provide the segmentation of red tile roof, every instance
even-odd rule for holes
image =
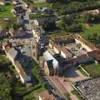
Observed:
[[[43,91],[45,92],[40,93],[40,98],[41,96],[42,100],[56,100],[56,98],[52,95],[54,94],[49,94],[48,91]]]
[[[96,50],[93,51],[88,53],[88,55],[94,58],[98,61],[100,61],[100,49]]]

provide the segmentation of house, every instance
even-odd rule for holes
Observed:
[[[76,43],[80,43],[82,46],[83,47],[89,52],[90,52],[97,49],[94,44],[91,43],[86,40],[81,36],[77,34],[76,33],[75,38]]]
[[[33,0],[34,3],[42,3],[46,2],[46,0]]]
[[[33,48],[32,53],[35,59],[36,57],[36,60],[40,60],[40,59],[43,55],[43,53],[47,50],[48,42],[49,44],[48,36],[45,34],[40,34],[39,36],[36,34],[34,34],[35,40],[33,44]]]
[[[43,54],[47,49],[48,43],[49,43],[48,39],[49,39],[47,35],[46,34],[42,34],[41,33],[40,38],[38,42],[38,46],[39,56],[42,56]]]
[[[24,15],[26,10],[21,6],[15,6],[14,9],[14,11],[13,11],[15,15],[19,16],[20,15]]]
[[[51,39],[49,43],[49,49],[50,49],[57,54],[58,54],[65,59],[67,60],[64,62],[70,62],[70,63],[65,65],[67,69],[67,66],[71,66],[75,65],[84,64],[91,62],[94,62],[94,60],[100,61],[99,53],[100,53],[99,51],[97,52],[96,53],[97,49],[94,45],[90,44],[84,39],[83,38],[78,36],[79,37],[72,35],[74,36],[66,36],[58,37],[60,36],[51,37]],[[94,53],[91,52],[96,52]]]
[[[45,15],[46,14],[51,16],[52,15],[53,17],[54,13],[54,10],[50,8],[46,7],[42,7],[44,8],[39,8],[38,10],[40,13]]]
[[[86,13],[94,15],[99,15],[100,14],[100,10],[98,9],[93,9],[95,10],[90,10],[86,12]]]
[[[46,0],[46,2],[50,3],[54,3],[58,0]]]
[[[30,11],[31,9],[32,14],[34,14],[38,13],[38,9],[37,8],[30,5],[29,4]]]
[[[17,67],[15,67],[16,69],[16,70],[18,73],[20,77],[21,82],[25,84],[26,83],[30,82],[31,81],[31,77],[28,75],[27,74],[23,68],[23,67],[19,61],[15,61],[15,65],[13,65]]]
[[[79,92],[83,98],[83,99],[88,100],[99,100],[100,96],[100,77],[94,77],[96,78],[85,79],[87,80],[78,81],[75,83],[75,87],[77,90],[77,92]]]
[[[3,38],[8,36],[9,35],[7,31],[5,30],[0,30],[0,38]]]
[[[70,59],[74,56],[73,55],[68,49],[63,47],[60,53],[62,57],[67,58],[65,59]]]
[[[72,64],[70,64],[70,61],[67,61],[69,60],[61,56],[61,54],[55,54],[53,55],[55,59],[59,62],[59,68],[57,74],[58,75],[60,76],[63,75],[63,72],[68,69],[68,68],[72,66]]]
[[[4,0],[5,4],[8,4],[12,2],[12,0]]]
[[[94,62],[94,59],[90,56],[87,54],[83,54],[85,55],[78,56],[77,58],[73,58],[73,63],[74,65],[87,64],[91,62]]]
[[[16,29],[10,28],[9,31],[10,36],[14,38],[26,38],[27,37],[28,38],[30,34],[27,34],[29,33],[25,30],[21,28]]]
[[[3,45],[3,48],[8,58],[11,62],[12,64],[15,68],[15,69],[17,72],[19,76],[21,81],[23,84],[28,82],[31,81],[31,77],[27,74],[23,66],[20,62],[21,61],[16,60],[16,59],[18,55],[18,52],[14,47],[13,48],[11,43],[7,43]]]
[[[56,37],[50,40],[49,45],[49,46],[54,52],[58,54],[59,52],[60,54],[63,58],[69,59],[73,57],[73,55],[70,51],[70,50],[67,49],[67,44],[75,43],[75,40],[74,39],[69,37],[69,38],[65,36],[59,37],[60,36]]]
[[[14,28],[10,28],[9,31],[10,36],[13,37],[14,37],[15,33],[15,32]]]
[[[5,5],[3,4],[11,3],[11,0],[0,0],[0,5]]]
[[[47,35],[45,34],[40,34],[39,44],[40,42],[40,44],[46,46],[44,45],[48,45],[49,41],[49,39]]]
[[[33,20],[35,25],[37,26],[41,26],[45,31],[52,31],[58,28],[56,26],[56,22],[57,18],[54,16],[49,17],[51,16],[47,17],[38,18]]]
[[[45,73],[48,75],[52,75],[57,74],[57,72],[59,69],[59,62],[51,55],[49,51],[45,51],[43,54],[44,61],[44,65]]]
[[[4,0],[0,0],[0,5],[4,5],[4,3],[5,5]]]
[[[100,49],[98,49],[91,52],[88,52],[88,55],[92,57],[92,58],[100,63]]]
[[[34,3],[45,3],[46,2],[50,3],[54,3],[58,0],[33,0]]]
[[[48,91],[44,91],[40,93],[39,96],[39,100],[56,100],[56,98],[53,94],[49,94],[49,92]]]
[[[45,31],[40,27],[34,27],[32,30],[33,36],[38,43],[40,39],[40,35],[45,33]]]
[[[12,3],[12,4],[16,5],[17,4],[17,0],[13,0]]]

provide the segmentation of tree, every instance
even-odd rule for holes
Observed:
[[[4,73],[0,73],[0,99],[3,100],[11,100],[11,95],[10,97],[11,89],[9,82],[4,75]]]

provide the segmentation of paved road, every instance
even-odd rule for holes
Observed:
[[[63,95],[67,93],[65,89],[59,81],[57,77],[56,76],[52,77],[48,76],[48,79],[53,83],[54,83],[55,86],[59,91],[62,96],[65,97],[65,95]]]
[[[54,94],[61,97],[65,100],[67,100],[67,96],[66,98],[64,94],[66,93],[66,89],[65,91],[64,86],[62,90],[62,86],[57,80],[55,83],[56,77],[52,77],[48,76],[44,73],[44,69],[41,67],[40,67],[43,73],[43,75],[42,75],[44,78],[48,83],[46,83],[54,88],[52,90],[53,94]],[[58,84],[59,84],[59,85],[58,86]],[[62,100],[62,99],[61,98],[61,100]]]

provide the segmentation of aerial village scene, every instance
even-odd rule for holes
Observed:
[[[100,100],[100,0],[0,0],[0,100]]]

